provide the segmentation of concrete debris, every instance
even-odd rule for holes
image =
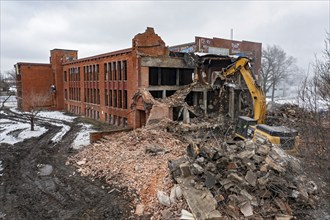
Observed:
[[[158,191],[157,193],[157,197],[160,203],[165,206],[170,207],[171,203],[170,198],[167,194],[167,193],[162,191]]]
[[[222,216],[220,212],[216,209],[217,207],[217,202],[214,198],[210,191],[205,188],[200,189],[196,189],[195,187],[191,185],[191,177],[189,178],[177,178],[177,182],[180,184],[182,189],[183,195],[188,204],[193,215],[196,219],[205,220],[218,220],[222,219]]]
[[[161,212],[162,218],[162,219],[166,220],[170,220],[173,219],[173,212],[168,209],[166,209]]]
[[[240,205],[240,210],[244,216],[244,217],[248,217],[253,216],[253,210],[251,205],[250,202],[247,201]]]
[[[135,213],[135,214],[139,216],[143,215],[144,209],[144,205],[143,204],[139,204],[136,206]]]
[[[253,171],[249,170],[246,174],[245,179],[251,186],[255,187],[256,185],[257,176]]]
[[[308,181],[303,177],[297,178],[293,182],[294,177],[299,175],[300,168],[298,160],[275,147],[270,145],[247,142],[248,147],[241,143],[236,145],[223,143],[215,148],[201,142],[194,145],[200,147],[195,150],[195,155],[189,158],[189,166],[195,171],[198,166],[198,172],[193,172],[189,178],[193,178],[195,182],[194,189],[198,188],[202,185],[206,188],[210,190],[219,206],[217,210],[222,210],[225,206],[225,213],[233,218],[252,217],[256,219],[280,213],[286,216],[292,216],[292,210],[291,206],[298,202],[313,207],[313,203],[309,198],[316,191],[317,187],[314,182]],[[220,155],[217,157],[204,156],[209,154],[209,148],[216,149],[215,155]],[[294,169],[290,160],[294,160],[297,169]],[[201,157],[205,158],[204,160],[196,159]],[[194,207],[190,207],[194,214]],[[186,160],[185,167],[188,165]],[[293,200],[288,199],[293,198]]]
[[[194,216],[189,212],[186,210],[182,209],[181,214],[181,215],[180,219],[185,220],[195,220]]]
[[[146,153],[148,153],[152,155],[160,155],[165,153],[165,149],[157,145],[150,145],[146,147]]]

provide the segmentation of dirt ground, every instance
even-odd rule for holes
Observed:
[[[124,189],[114,189],[110,186],[104,184],[100,181],[92,181],[88,178],[75,174],[75,168],[65,165],[67,158],[77,152],[69,147],[80,128],[79,123],[85,122],[83,118],[77,118],[73,123],[63,122],[70,126],[71,130],[66,134],[60,143],[56,144],[51,143],[51,139],[60,129],[60,128],[39,120],[38,124],[47,128],[48,132],[37,138],[31,138],[22,142],[12,145],[0,143],[0,159],[2,162],[3,174],[0,178],[0,219],[125,219],[134,218],[132,215],[131,199],[126,194]],[[6,115],[1,114],[1,118],[10,118],[16,120],[20,119],[20,116],[6,110]],[[54,170],[48,175],[41,172],[42,164]],[[105,125],[99,124],[95,124],[94,129],[100,129]]]

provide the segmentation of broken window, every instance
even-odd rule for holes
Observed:
[[[112,106],[113,103],[112,98],[112,90],[109,90],[109,106]]]
[[[109,121],[108,120],[108,115],[109,114],[105,113],[105,122]]]
[[[117,116],[115,114],[113,117],[113,124],[116,125],[117,125]]]
[[[159,85],[158,82],[158,68],[156,67],[149,67],[149,85]]]
[[[124,109],[127,109],[127,90],[124,90],[124,94],[123,101],[124,101],[123,106]]]
[[[93,89],[93,103],[97,103],[97,93],[96,89]]]
[[[118,80],[122,80],[122,70],[121,61],[119,61],[117,62],[118,76]]]
[[[176,85],[176,69],[174,68],[161,68],[161,85]]]
[[[128,127],[128,121],[126,117],[124,117],[124,127]]]
[[[179,85],[187,85],[192,83],[193,81],[193,76],[194,70],[192,69],[180,69],[179,72]]]
[[[64,71],[64,81],[67,82],[67,71]]]
[[[185,101],[189,106],[193,106],[193,92],[191,92],[186,96]]]
[[[109,80],[112,80],[112,67],[111,63],[108,63],[109,71],[108,70]]]
[[[123,73],[124,77],[123,75],[124,80],[127,80],[127,61],[125,61],[127,60],[123,61]]]
[[[117,76],[116,67],[116,62],[111,63],[113,64],[113,70],[112,68],[113,76],[113,80],[117,80]]]
[[[160,91],[149,91],[151,95],[155,98],[160,98],[161,100],[162,96],[162,93],[164,92]]]
[[[108,106],[108,91],[106,88],[105,93],[105,106]]]
[[[113,103],[114,105],[112,106],[117,107],[117,90],[114,90],[114,98],[113,102],[115,103]]]
[[[106,63],[104,63],[104,80],[107,81],[108,81],[108,64]]]
[[[109,115],[109,123],[112,124],[113,124],[113,117],[110,113]]]
[[[96,80],[99,81],[99,64],[96,64]]]
[[[149,85],[176,85],[176,68],[165,68],[153,67],[149,67]]]
[[[166,97],[168,97],[172,95],[177,91],[173,90],[169,90],[167,91],[166,92]]]
[[[97,104],[100,104],[100,91],[101,90],[97,89]]]
[[[121,108],[122,108],[122,92],[120,89],[118,92],[118,107]]]

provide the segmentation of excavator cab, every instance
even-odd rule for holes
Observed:
[[[235,139],[239,139],[243,140],[248,139],[252,139],[253,137],[254,130],[257,123],[258,122],[254,119],[246,116],[239,116],[236,124],[235,133]]]

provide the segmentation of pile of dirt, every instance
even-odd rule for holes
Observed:
[[[77,167],[81,175],[104,179],[109,184],[115,186],[128,188],[131,195],[135,195],[135,199],[134,203],[137,207],[136,214],[152,215],[158,215],[163,208],[158,202],[156,195],[159,190],[168,191],[175,185],[167,168],[167,162],[181,157],[185,155],[186,144],[169,133],[162,130],[154,129],[143,129],[138,129],[125,133],[119,133],[112,136],[107,136],[103,142],[93,144],[76,155],[70,158],[68,162]],[[177,210],[181,211],[186,206],[181,202],[176,203]]]

